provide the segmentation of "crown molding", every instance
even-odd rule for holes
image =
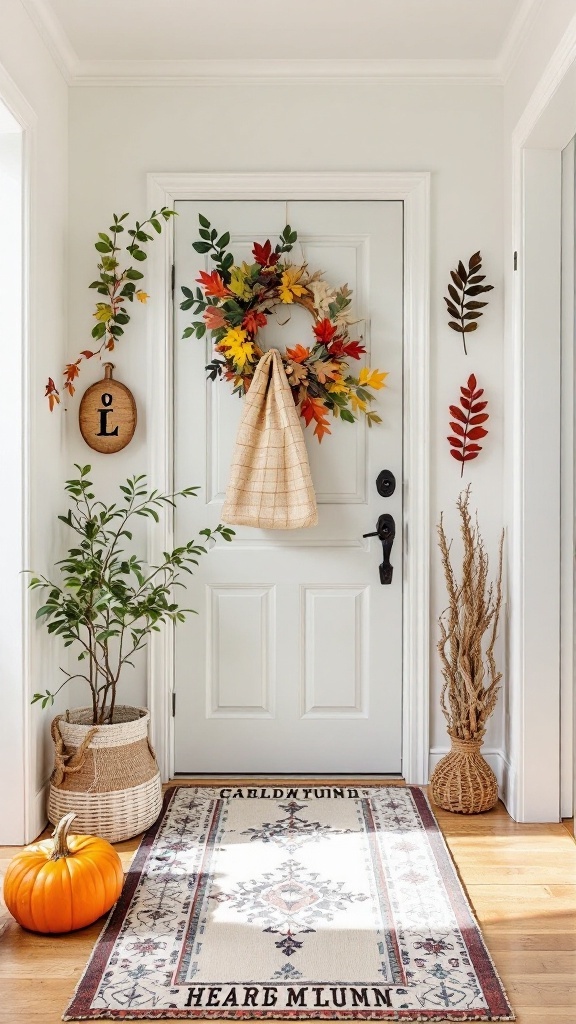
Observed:
[[[509,78],[539,13],[544,5],[545,0],[522,0],[511,24],[495,63],[497,67],[497,75],[505,85]]]
[[[259,82],[264,80],[335,81],[347,80],[376,81],[395,79],[461,79],[503,82],[507,80],[538,14],[546,0],[522,0],[499,53],[495,59],[392,59],[372,60],[354,59],[266,59],[130,60],[83,60],[78,57],[63,27],[46,0],[20,0],[38,31],[67,83],[72,86],[147,87],[170,86],[234,80]]]
[[[304,81],[331,80],[374,80],[405,78],[456,78],[493,79],[496,73],[496,62],[491,60],[378,60],[332,59],[310,60],[238,59],[232,60],[201,59],[197,60],[104,61],[80,61],[74,80],[74,86],[112,85],[117,86],[167,86],[218,80],[223,81],[300,80]]]
[[[74,85],[81,63],[60,22],[46,2],[46,0],[21,0],[22,5],[33,23],[55,62],[60,72],[68,85]]]

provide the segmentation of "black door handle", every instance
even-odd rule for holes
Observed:
[[[390,514],[381,514],[378,519],[376,531],[363,535],[364,538],[377,536],[381,540],[383,549],[383,561],[379,567],[380,578],[381,584],[386,585],[391,584],[393,575],[393,567],[390,563],[390,556],[395,536],[395,522],[393,518]]]

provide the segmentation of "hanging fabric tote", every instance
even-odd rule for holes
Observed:
[[[317,506],[304,439],[291,391],[279,352],[272,348],[260,359],[246,397],[232,461],[230,480],[222,513],[223,522],[267,529],[295,529],[316,525],[318,521]]]

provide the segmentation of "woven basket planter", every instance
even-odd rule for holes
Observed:
[[[452,812],[470,814],[485,812],[496,805],[498,798],[498,784],[495,774],[480,753],[482,738],[465,740],[451,736],[452,747],[450,752],[444,756],[433,771],[430,782],[433,800],[439,807]]]
[[[52,735],[55,746],[55,766],[50,783],[48,806],[48,818],[55,825],[63,815],[72,811],[77,815],[74,826],[79,833],[95,834],[112,842],[128,839],[149,827],[159,815],[162,803],[161,780],[155,756],[148,739],[149,712],[145,709],[119,705],[114,714],[114,725],[92,726],[92,708],[77,709],[53,720]]]

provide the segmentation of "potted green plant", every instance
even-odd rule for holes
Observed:
[[[161,783],[155,756],[148,739],[149,711],[118,703],[118,687],[135,654],[145,648],[151,634],[170,622],[178,624],[193,610],[180,607],[173,595],[174,588],[184,586],[182,575],[191,572],[207,549],[206,543],[219,537],[229,542],[234,531],[223,525],[200,531],[202,542],[192,541],[164,553],[162,563],[149,567],[141,557],[126,550],[133,541],[131,523],[139,518],[159,520],[159,513],[178,499],[194,496],[198,488],[191,487],[170,495],[149,489],[145,475],[133,476],[120,486],[120,500],[109,505],[97,499],[89,475],[92,467],[76,465],[78,476],[65,484],[72,507],[59,518],[76,536],[65,558],[57,563],[62,577],[58,583],[39,575],[32,576],[29,586],[46,592],[45,602],[36,613],[50,633],[61,638],[65,647],[77,652],[78,671],[61,668],[64,678],[58,687],[34,694],[33,701],[51,707],[58,692],[72,679],[83,679],[90,696],[90,705],[56,717],[51,725],[55,748],[55,766],[50,785],[48,817],[55,825],[65,813],[76,812],[79,832],[95,832],[112,842],[131,837],[149,826],[157,817],[161,804]]]

